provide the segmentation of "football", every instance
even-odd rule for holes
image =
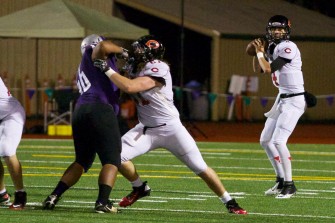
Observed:
[[[250,42],[249,42],[246,48],[246,54],[250,56],[256,56],[256,52],[255,48],[252,43],[255,41],[253,40]],[[268,47],[268,41],[263,38],[261,38],[262,41],[264,45],[264,50],[266,51]]]
[[[251,44],[255,41],[253,40],[250,42],[249,42],[246,48],[246,51],[247,55],[251,56],[255,56],[256,54],[255,48],[253,44]]]

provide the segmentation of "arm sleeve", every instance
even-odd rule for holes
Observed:
[[[291,61],[291,59],[281,58],[283,57],[279,57],[275,59],[270,65],[271,69],[271,73],[272,73],[282,68],[286,63],[290,63]]]

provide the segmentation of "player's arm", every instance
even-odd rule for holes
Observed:
[[[292,60],[281,57],[276,58],[270,65],[272,74],[274,71],[281,69],[286,63],[290,63],[291,61]]]
[[[258,61],[258,64],[261,70],[265,73],[270,74],[282,68],[286,63],[290,63],[292,61],[291,60],[286,58],[280,57],[276,58],[271,64],[266,60],[264,53],[264,46],[263,42],[259,39],[256,39],[253,43],[253,44],[255,47],[256,51],[256,55],[257,59],[255,57],[254,60],[254,70],[257,69],[258,69],[256,61]]]
[[[121,75],[108,66],[105,60],[99,59],[95,59],[94,62],[94,66],[98,67],[101,71],[105,73],[109,78],[118,88],[124,92],[131,94],[151,89],[151,88],[164,85],[157,79],[149,76],[145,76],[139,77],[132,79],[130,79]]]
[[[157,86],[161,86],[161,84],[154,79],[148,76],[144,76],[135,78],[134,79],[130,79],[119,74],[112,70],[113,71],[109,70],[108,71],[104,73],[107,75],[114,84],[124,92],[131,94],[139,92],[148,90]]]
[[[258,59],[259,68],[257,69],[259,69],[265,73],[270,74],[282,68],[285,64],[290,62],[291,60],[285,58],[279,57],[274,60],[271,64],[267,61],[265,60],[264,56],[258,56],[257,54],[257,60],[255,56],[254,61],[254,65]],[[257,67],[255,69],[255,64],[254,67],[254,72]]]
[[[253,43],[254,47],[255,47],[257,60],[261,70],[263,70],[263,72],[267,74],[271,74],[271,67],[269,62],[265,59],[264,52],[264,45],[261,39],[255,39]],[[254,65],[255,67],[256,59],[256,58],[254,58]],[[254,69],[256,68],[257,70],[257,65]]]
[[[253,56],[253,70],[255,73],[259,73],[263,72],[263,71],[258,61],[258,60],[257,56]]]
[[[119,46],[108,40],[104,40],[104,41],[99,42],[96,47],[93,48],[92,57],[91,56],[92,60],[93,61],[97,59],[104,59],[104,60],[108,58],[108,55],[113,53],[122,55],[122,57],[128,57],[128,53],[127,50]]]

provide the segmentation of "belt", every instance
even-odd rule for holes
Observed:
[[[280,94],[280,98],[288,98],[297,96],[302,95],[305,93],[303,92],[299,93],[289,94]]]
[[[147,129],[154,128],[156,128],[161,127],[166,125],[166,123],[156,126],[150,127],[148,126],[144,126],[143,131],[143,135],[145,135]]]

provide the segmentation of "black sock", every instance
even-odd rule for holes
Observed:
[[[52,193],[53,195],[57,195],[59,197],[67,190],[69,189],[69,186],[63,182],[61,181],[59,181],[56,187]]]
[[[109,196],[112,190],[112,187],[109,186],[105,184],[99,184],[99,192],[97,201],[103,204],[107,204],[108,200],[109,200]]]

